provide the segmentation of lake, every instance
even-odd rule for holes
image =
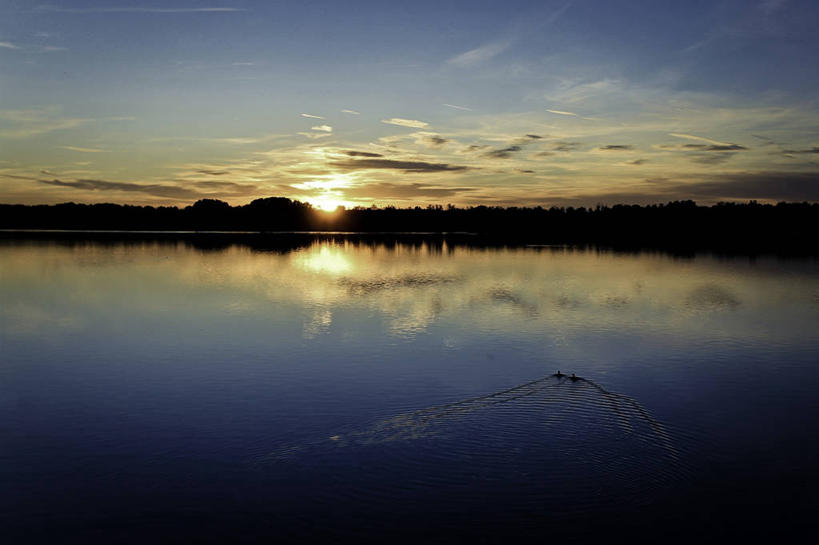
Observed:
[[[460,542],[741,542],[808,542],[819,510],[819,259],[693,255],[556,247],[490,247],[430,237],[282,237],[274,241],[197,243],[197,239],[0,240],[0,527],[6,543],[89,543]]]

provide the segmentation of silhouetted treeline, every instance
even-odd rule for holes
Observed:
[[[219,200],[205,199],[183,208],[119,205],[114,204],[0,205],[0,229],[11,229],[236,231],[320,231],[474,233],[488,238],[541,243],[570,244],[588,243],[621,246],[681,247],[744,250],[775,250],[787,248],[815,252],[819,246],[814,234],[819,226],[819,203],[798,203],[760,204],[753,201],[744,204],[720,203],[713,206],[699,206],[692,201],[678,201],[649,206],[631,205],[598,206],[593,208],[554,207],[550,208],[429,206],[424,208],[356,208],[328,214],[302,202],[273,197],[251,201],[248,205],[232,206]]]

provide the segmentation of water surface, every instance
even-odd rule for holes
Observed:
[[[819,455],[819,264],[816,260],[625,253],[565,248],[486,248],[435,241],[362,240],[337,238],[262,246],[230,243],[208,248],[184,242],[94,242],[4,241],[0,247],[0,343],[0,525],[14,543],[228,543],[314,540],[496,542],[523,537],[567,541],[737,541],[751,537],[794,542],[815,529],[811,520],[818,507],[816,460]],[[558,370],[581,379],[551,376]]]

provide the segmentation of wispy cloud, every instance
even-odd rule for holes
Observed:
[[[180,8],[161,8],[139,7],[103,7],[81,8],[70,8],[52,5],[42,5],[35,8],[35,11],[43,12],[81,14],[108,13],[156,13],[160,14],[164,13],[168,14],[177,13],[207,13],[230,12],[236,12],[247,11],[243,8],[225,7]]]
[[[442,106],[454,109],[465,111],[473,111],[472,108],[468,108],[468,107],[451,104],[445,103],[443,103]]]
[[[325,118],[326,117],[311,114],[305,113],[303,113],[299,114],[303,117],[308,118],[324,120]]]
[[[330,162],[330,166],[346,171],[350,171],[376,169],[384,169],[399,170],[406,173],[437,172],[452,171],[464,171],[469,169],[469,167],[442,163],[433,163],[422,161],[412,161],[381,159],[349,159],[351,160],[336,161]]]
[[[333,132],[333,127],[325,124],[324,125],[320,125],[311,127],[311,130],[324,132],[329,133]]]
[[[521,151],[523,148],[517,145],[513,145],[502,149],[494,150],[489,151],[483,154],[484,157],[493,158],[508,158],[512,156],[512,154]]]
[[[449,142],[449,140],[440,136],[441,135],[432,134],[430,135],[425,135],[422,137],[423,141],[434,147],[439,147]]]
[[[417,120],[398,118],[382,119],[381,121],[382,123],[400,126],[412,128],[422,128],[427,127],[429,123]]]
[[[819,146],[812,146],[814,147],[803,149],[789,149],[783,150],[783,153],[788,154],[819,154]]]
[[[288,137],[292,135],[286,134],[271,134],[257,137],[189,137],[185,136],[171,137],[154,138],[147,140],[153,142],[180,141],[189,141],[211,143],[237,145],[255,144]]]
[[[72,181],[65,181],[58,179],[38,181],[43,184],[71,188],[90,191],[115,191],[143,193],[154,196],[183,199],[191,199],[203,196],[199,192],[174,185],[152,184],[141,184],[125,182],[113,182],[102,180],[81,179]]]
[[[94,148],[90,148],[74,146],[58,146],[62,149],[78,152],[85,153],[102,153],[106,152],[106,150]]]
[[[718,144],[695,144],[673,145],[663,145],[659,146],[660,149],[669,150],[684,151],[695,152],[699,151],[712,152],[721,152],[744,151],[748,150],[748,148],[737,144],[727,143],[720,143]]]
[[[342,109],[341,112],[344,113],[352,115],[360,115],[360,112],[354,110],[346,109]]]
[[[550,109],[546,109],[547,112],[558,115],[567,116],[577,116],[578,114],[572,112],[566,111],[556,110]]]
[[[704,137],[682,133],[669,133],[670,136],[673,136],[678,138],[687,139],[706,142],[714,145],[723,146],[729,145],[728,143],[719,141]]]
[[[13,126],[9,128],[0,128],[0,138],[23,139],[60,130],[73,128],[88,123],[91,119],[75,118],[64,118],[59,116],[57,108],[47,108],[43,109],[21,110],[0,110],[0,121],[6,121]]]
[[[300,132],[296,133],[307,138],[312,139],[318,139],[327,137],[331,136],[331,132],[312,132],[314,133],[306,132]]]
[[[372,158],[383,157],[383,155],[378,153],[358,151],[354,150],[342,150],[341,153],[351,157],[367,157]]]
[[[598,148],[599,150],[604,151],[630,151],[634,149],[634,146],[630,145],[606,145]]]
[[[375,199],[397,199],[438,198],[452,196],[461,193],[474,191],[478,188],[470,187],[455,187],[418,183],[399,183],[383,182],[363,185],[345,190],[345,195],[354,198]]]
[[[138,193],[164,198],[184,200],[190,200],[208,197],[224,197],[253,195],[258,189],[257,185],[250,184],[243,184],[226,181],[200,181],[192,184],[196,189],[185,187],[175,184],[144,184],[128,182],[117,182],[94,179],[61,180],[62,179],[38,179],[37,181],[41,184],[94,192],[115,192]]]
[[[552,149],[555,151],[564,152],[568,152],[575,151],[581,146],[581,142],[562,141],[558,141],[553,143]]]
[[[66,51],[69,50],[65,47],[46,45],[34,45],[28,44],[20,45],[7,41],[0,41],[0,49],[18,50],[22,53],[45,53]]]
[[[490,60],[508,49],[511,45],[509,41],[501,41],[489,43],[465,52],[449,59],[446,63],[460,67],[466,67],[481,63]]]

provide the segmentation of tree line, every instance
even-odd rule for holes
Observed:
[[[690,200],[651,205],[623,205],[584,207],[515,207],[431,205],[426,207],[342,208],[329,214],[302,202],[280,197],[255,199],[247,205],[235,206],[215,199],[203,199],[185,207],[119,205],[115,204],[0,205],[0,229],[23,230],[228,231],[276,232],[281,231],[316,231],[469,233],[489,238],[542,243],[569,244],[581,243],[646,246],[687,246],[742,249],[804,249],[812,252],[819,246],[815,235],[819,221],[819,204],[806,202],[769,204],[724,202],[703,207]]]

